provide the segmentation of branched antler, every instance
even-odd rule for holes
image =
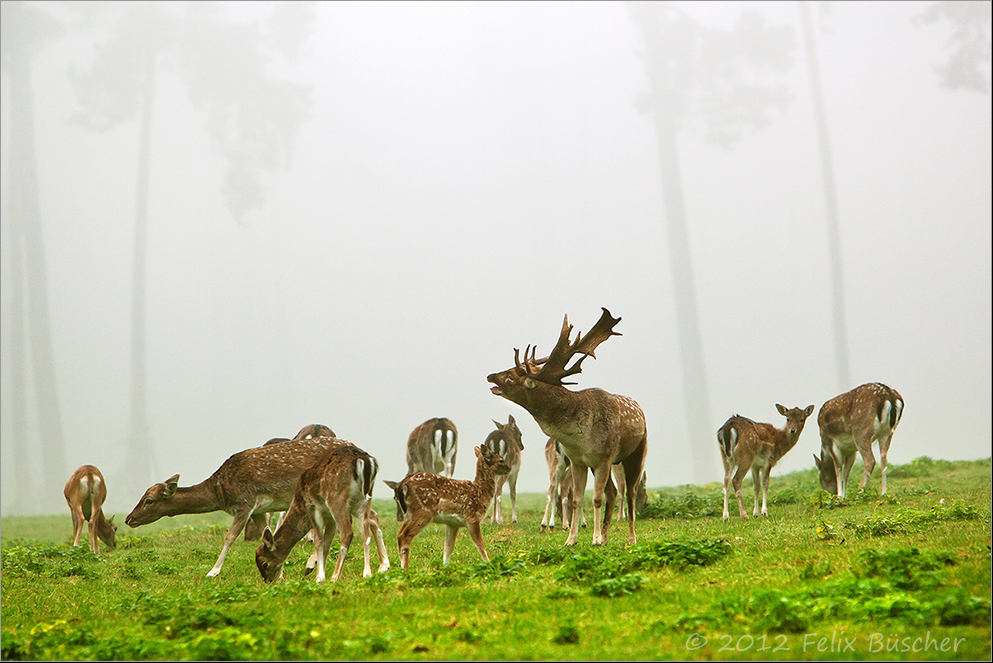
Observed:
[[[537,380],[550,384],[560,385],[575,384],[562,382],[563,378],[580,373],[583,360],[588,356],[595,357],[594,351],[598,345],[612,336],[621,334],[612,329],[622,318],[614,319],[606,308],[602,308],[603,313],[596,324],[584,338],[580,332],[571,344],[569,340],[573,326],[569,324],[566,313],[558,341],[549,356],[539,360],[534,358],[535,353],[532,349],[530,359],[526,350],[523,366],[530,376]],[[566,364],[577,354],[583,354],[567,369]],[[541,369],[536,373],[532,374],[531,366],[540,365]],[[518,352],[515,348],[515,364],[521,366],[518,356]]]

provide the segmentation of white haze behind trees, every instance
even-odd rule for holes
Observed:
[[[224,202],[224,163],[174,71],[160,71],[155,89],[147,270],[147,403],[155,482],[180,472],[182,486],[200,482],[237,451],[321,422],[379,459],[381,480],[404,476],[406,436],[428,417],[449,417],[459,429],[458,479],[474,476],[473,447],[512,413],[524,434],[520,492],[546,491],[545,437],[526,411],[490,393],[486,375],[512,366],[514,349],[537,343],[539,356],[552,349],[565,314],[585,334],[606,307],[622,320],[575,381],[637,399],[648,418],[648,487],[693,482],[654,124],[634,103],[648,89],[639,31],[624,3],[334,3],[319,3],[299,61],[278,74],[311,87],[310,118],[301,125],[287,170],[261,175],[264,204],[236,222]],[[825,16],[815,7],[816,36],[838,194],[851,384],[840,385],[835,365],[825,207],[818,149],[796,3],[679,3],[702,24],[728,30],[746,7],[796,31],[794,62],[785,77],[792,103],[730,149],[707,144],[692,126],[679,135],[679,153],[709,399],[712,482],[722,479],[715,431],[733,413],[782,426],[776,407],[816,405],[863,382],[884,381],[901,391],[907,406],[888,458],[898,465],[923,455],[947,459],[987,458],[991,447],[991,111],[989,94],[942,88],[935,68],[948,61],[950,25],[914,23],[929,4],[900,2],[835,3]],[[93,51],[90,34],[72,28],[34,57],[33,76],[38,173],[55,369],[66,446],[65,477],[84,462],[97,465],[108,479],[107,513],[126,513],[140,497],[122,490],[130,409],[130,319],[137,141],[135,121],[101,133],[67,122],[79,108],[65,72],[85,66]],[[10,516],[16,473],[29,473],[34,512],[62,513],[62,495],[43,495],[38,417],[29,394],[29,467],[16,466],[11,449],[9,211],[4,203],[2,285],[2,508]],[[820,445],[815,415],[774,473],[808,469]],[[3,72],[2,201],[9,194],[9,74]],[[268,5],[227,3],[233,21],[259,17]],[[989,81],[989,27],[986,23],[986,77]]]

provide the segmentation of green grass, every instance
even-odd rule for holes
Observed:
[[[635,546],[626,546],[626,525],[613,526],[608,546],[593,549],[589,527],[574,548],[564,548],[565,533],[538,534],[545,496],[536,494],[518,496],[519,523],[482,528],[492,562],[484,564],[465,532],[460,533],[451,565],[440,566],[444,528],[431,525],[413,541],[410,571],[397,568],[393,501],[376,499],[393,568],[363,580],[361,547],[356,539],[340,583],[319,585],[301,575],[309,549],[299,544],[289,557],[283,581],[264,586],[254,565],[255,542],[236,542],[219,578],[206,578],[231,518],[223,514],[176,517],[134,531],[120,525],[117,548],[97,555],[70,545],[70,517],[2,518],[1,528],[2,659],[219,660],[229,659],[492,660],[508,659],[635,660],[662,659],[990,659],[990,461],[954,462],[921,459],[891,469],[886,497],[870,490],[841,502],[820,491],[813,470],[772,479],[769,518],[722,522],[720,484],[652,490]]]

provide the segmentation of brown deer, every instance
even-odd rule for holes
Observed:
[[[429,472],[440,474],[450,478],[454,473],[457,451],[457,430],[453,422],[446,418],[434,418],[426,421],[413,430],[408,439],[406,456],[409,474],[416,472]]]
[[[162,517],[222,510],[235,517],[225,537],[219,557],[207,576],[214,577],[220,573],[225,558],[232,544],[251,518],[261,532],[265,527],[264,515],[269,512],[286,510],[291,502],[299,476],[331,448],[351,444],[328,436],[307,439],[286,441],[282,443],[248,449],[232,455],[209,478],[191,487],[178,488],[179,474],[175,474],[164,482],[155,484],[148,489],[124,521],[128,526],[134,528],[154,522]]]
[[[545,447],[545,457],[549,472],[549,487],[546,499],[546,505],[540,527],[542,533],[553,530],[555,526],[555,515],[557,511],[563,529],[568,531],[572,512],[572,489],[571,464],[561,445],[549,437]],[[588,527],[584,514],[582,520],[582,527]]]
[[[493,499],[493,508],[491,514],[491,522],[497,524],[503,524],[502,506],[502,493],[505,482],[509,482],[509,486],[511,502],[511,523],[517,523],[516,500],[516,486],[521,464],[521,453],[523,449],[522,434],[511,414],[507,424],[501,424],[494,420],[497,429],[490,433],[484,441],[484,446],[501,456],[511,469],[508,475],[496,475]]]
[[[593,388],[573,392],[565,387],[561,379],[581,372],[582,361],[589,356],[595,357],[594,349],[612,335],[621,335],[612,328],[621,320],[612,318],[608,310],[604,308],[600,319],[584,338],[581,334],[570,344],[572,327],[565,316],[559,339],[548,357],[538,360],[529,345],[522,363],[515,348],[515,367],[488,376],[487,380],[495,385],[490,391],[524,407],[534,418],[543,432],[559,442],[572,463],[573,511],[567,545],[576,545],[579,522],[589,469],[594,472],[593,506],[593,545],[605,545],[616,496],[609,466],[622,462],[628,484],[635,485],[642,473],[647,447],[646,420],[640,406],[633,399]],[[628,493],[628,542],[636,544],[634,494]],[[582,355],[567,369],[567,364],[577,353]]]
[[[625,519],[625,498],[627,485],[622,464],[613,464],[612,469],[613,477],[615,482],[617,491],[618,513],[618,519]],[[637,512],[641,512],[646,503],[648,498],[647,489],[647,473],[644,471],[635,488],[634,505]]]
[[[264,580],[270,582],[281,576],[284,562],[297,542],[313,529],[316,553],[317,583],[324,582],[327,553],[336,530],[339,537],[339,556],[330,580],[335,583],[339,578],[353,537],[352,516],[359,518],[364,555],[363,577],[371,577],[370,552],[370,539],[375,536],[380,562],[378,572],[385,572],[390,565],[377,515],[371,504],[373,486],[378,470],[377,460],[351,444],[333,448],[301,474],[289,507],[275,534],[267,527],[262,534],[262,541],[256,552],[256,564]]]
[[[495,476],[509,473],[510,467],[499,455],[482,445],[474,448],[477,459],[476,475],[474,481],[457,480],[426,472],[411,473],[399,482],[384,481],[394,492],[394,498],[397,504],[398,520],[403,520],[397,538],[401,568],[408,569],[410,546],[413,539],[423,528],[432,522],[445,525],[447,529],[442,563],[447,565],[453,552],[458,529],[466,527],[483,560],[489,562],[480,526],[494,491]]]
[[[723,492],[723,521],[729,521],[728,498],[729,488],[732,484],[738,502],[740,515],[744,520],[748,519],[742,499],[741,486],[744,478],[751,468],[754,494],[753,517],[760,515],[759,494],[761,486],[761,516],[767,516],[767,496],[771,469],[790,450],[794,447],[802,431],[806,420],[813,411],[814,404],[802,409],[796,408],[788,409],[778,403],[775,408],[788,419],[783,429],[778,429],[770,423],[759,423],[738,415],[731,416],[718,431],[717,436],[725,472]]]
[[[902,397],[896,390],[882,383],[867,383],[829,400],[820,408],[818,422],[821,438],[821,456],[813,456],[819,471],[820,484],[825,491],[845,499],[849,476],[858,450],[864,462],[863,474],[859,490],[867,485],[876,463],[872,450],[873,441],[878,443],[881,463],[881,493],[886,494],[887,455],[893,433],[901,420],[904,404]]]
[[[84,522],[87,523],[91,551],[95,553],[99,552],[98,538],[111,548],[116,547],[116,525],[113,521],[113,516],[107,519],[102,510],[107,494],[106,484],[103,476],[99,469],[92,465],[82,465],[71,475],[64,488],[64,495],[71,512],[73,523],[73,546],[79,546]]]
[[[319,437],[327,437],[336,438],[335,434],[328,426],[321,424],[311,424],[302,428],[292,440],[296,440],[309,439]],[[261,531],[255,520],[249,520],[245,528],[245,541],[251,541],[259,538]],[[272,519],[275,518],[277,529],[286,512],[273,512],[265,514],[265,527],[272,527]],[[262,445],[267,446],[284,442],[291,440],[287,438],[272,438]]]

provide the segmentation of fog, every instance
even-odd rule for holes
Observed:
[[[25,5],[60,20],[63,28],[32,53],[30,78],[47,315],[57,411],[40,401],[35,361],[46,344],[18,311],[16,286],[39,260],[16,254],[11,196],[17,196],[13,70],[5,62],[2,85],[2,220],[0,437],[2,513],[63,513],[62,482],[82,463],[98,465],[108,481],[108,512],[129,512],[148,485],[179,472],[182,486],[203,481],[233,453],[320,422],[379,459],[381,480],[403,477],[407,435],[429,417],[450,417],[459,429],[456,478],[473,478],[475,445],[512,414],[524,434],[519,492],[545,493],[548,486],[543,434],[526,410],[490,393],[486,375],[513,366],[514,349],[536,344],[539,357],[552,349],[566,313],[577,331],[588,331],[605,307],[622,321],[574,381],[637,399],[648,420],[648,488],[721,480],[716,430],[733,413],[781,425],[775,405],[815,406],[864,382],[882,381],[901,391],[907,405],[888,457],[896,465],[923,456],[955,460],[991,455],[991,158],[988,12],[984,32],[986,91],[944,88],[938,70],[955,50],[951,24],[917,20],[931,3],[871,2],[813,5],[815,37],[836,188],[849,375],[843,384],[836,361],[825,187],[798,3],[675,3],[700,26],[729,31],[746,9],[792,34],[792,62],[773,78],[789,100],[728,147],[709,141],[700,121],[681,125],[677,145],[710,425],[690,426],[656,124],[640,102],[649,93],[644,34],[627,3],[336,2],[286,6],[301,17],[299,51],[293,58],[264,48],[266,72],[300,90],[306,113],[286,133],[285,151],[257,160],[258,204],[233,209],[230,184],[231,142],[220,148],[202,99],[189,91],[190,57],[164,56],[156,71],[151,119],[144,303],[146,369],[140,395],[147,409],[148,468],[128,467],[133,427],[132,318],[140,122],[133,118],[100,131],[78,121],[82,106],[71,72],[86,72],[114,27],[113,3],[91,20],[85,3]],[[795,448],[775,467],[774,475],[810,468],[821,442],[812,416]],[[226,3],[213,19],[264,28],[275,7],[266,3]],[[265,122],[277,103],[250,88],[248,106]],[[218,32],[216,47],[197,56],[242,62]],[[64,437],[64,459],[45,456],[54,424]],[[704,472],[693,470],[693,445],[707,445]],[[196,10],[167,2],[161,11],[185,17]],[[46,481],[44,467],[54,463],[61,482]]]

